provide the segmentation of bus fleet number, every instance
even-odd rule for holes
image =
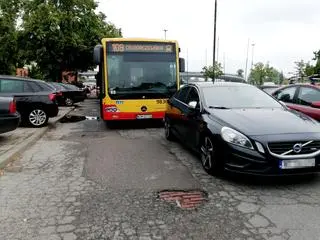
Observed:
[[[159,104],[166,104],[167,102],[167,100],[156,100],[156,103]]]

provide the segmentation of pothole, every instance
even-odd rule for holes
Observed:
[[[99,117],[95,116],[90,116],[74,115],[67,115],[63,117],[60,121],[62,123],[69,123],[78,122],[86,120],[99,120]]]
[[[175,191],[165,190],[166,191],[161,191],[158,196],[160,200],[167,202],[171,204],[175,204],[177,206],[182,209],[191,210],[193,210],[197,208],[203,204],[207,201],[207,195],[208,194],[203,191],[195,190],[190,191],[176,190]]]

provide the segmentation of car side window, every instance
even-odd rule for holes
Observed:
[[[31,86],[28,82],[24,82],[24,92],[31,93],[29,92],[33,92],[33,90]]]
[[[184,103],[186,103],[187,94],[190,89],[190,87],[184,87],[181,89],[180,90],[175,97],[175,98]]]
[[[295,87],[288,87],[290,88],[286,88],[282,90],[281,90],[275,94],[276,98],[281,101],[289,103],[293,103],[294,101],[295,91],[296,93],[297,88]]]
[[[297,102],[298,104],[310,106],[312,103],[313,102],[320,101],[320,91],[317,90],[312,88],[306,87],[301,87],[298,95]]]
[[[0,82],[0,92],[3,93],[23,93],[24,91],[24,83],[23,81],[15,80],[9,80],[1,79]]]
[[[197,90],[193,87],[192,87],[188,95],[187,100],[186,102],[188,103],[194,101],[196,101],[199,105],[199,99],[200,101],[199,96]]]
[[[37,84],[33,82],[29,82],[29,83],[31,87],[34,92],[40,92],[41,90],[40,86]]]

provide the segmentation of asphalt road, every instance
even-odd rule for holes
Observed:
[[[223,178],[214,178],[204,173],[197,157],[178,143],[170,143],[165,140],[160,123],[145,122],[121,124],[115,129],[107,129],[103,122],[95,120],[76,121],[85,116],[96,116],[98,112],[97,101],[89,100],[73,113],[80,117],[72,117],[49,132],[19,160],[14,164],[21,167],[21,171],[7,171],[0,178],[0,239],[142,239],[222,239],[267,239],[320,240],[320,230],[320,180],[319,176],[308,178],[288,178],[282,179],[235,176],[227,176]],[[207,194],[207,201],[194,210],[182,210],[174,203],[163,202],[157,197],[160,190],[204,190]]]

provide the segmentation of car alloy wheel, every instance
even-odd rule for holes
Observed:
[[[166,117],[165,119],[164,126],[165,132],[165,136],[167,140],[174,140],[174,136],[173,136],[170,123],[168,119]]]
[[[65,104],[68,106],[72,106],[73,104],[73,100],[70,98],[68,98],[65,100]]]
[[[213,157],[214,149],[211,139],[209,137],[205,137],[203,144],[203,145],[201,148],[201,159],[203,167],[206,171],[210,171],[212,169],[213,165],[213,161],[214,161]]]
[[[48,120],[47,114],[43,110],[39,109],[34,109],[36,110],[32,110],[29,115],[29,120],[30,124],[36,127],[40,127],[46,124]]]

